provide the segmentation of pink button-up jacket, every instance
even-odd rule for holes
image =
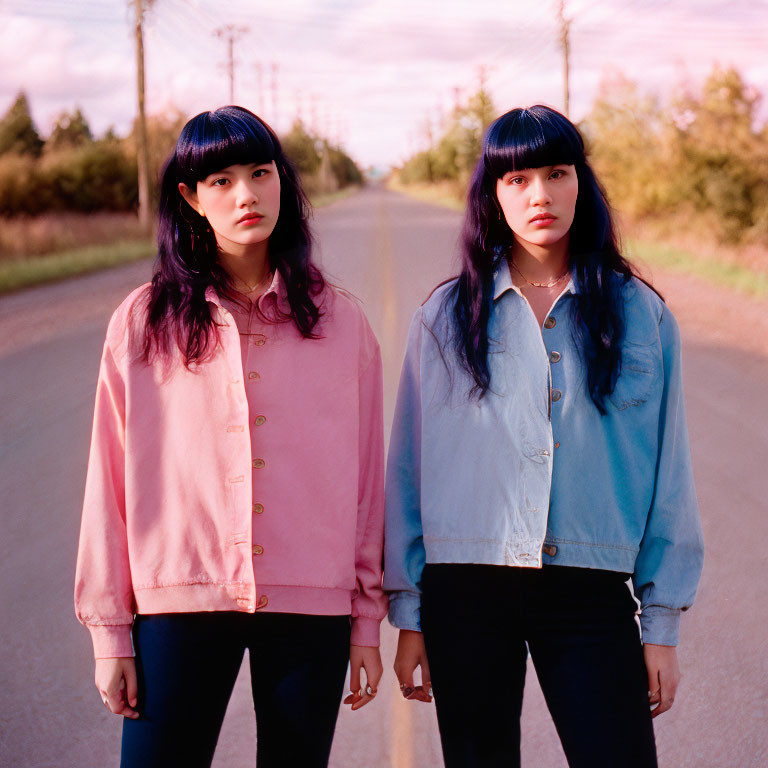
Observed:
[[[90,630],[96,658],[134,655],[130,636],[134,614],[227,610],[253,613],[257,610],[323,614],[351,614],[351,641],[359,645],[378,646],[379,624],[387,609],[381,586],[383,534],[383,448],[381,356],[376,340],[359,305],[342,293],[328,288],[323,299],[318,339],[303,339],[292,322],[262,324],[254,338],[253,370],[244,372],[238,327],[212,288],[206,293],[214,318],[220,325],[220,345],[211,359],[186,370],[176,349],[170,362],[156,360],[148,366],[138,358],[148,285],[133,291],[114,313],[109,324],[99,374],[76,573],[75,602],[77,616]],[[266,314],[286,298],[278,277],[260,302]],[[258,414],[249,412],[249,402],[257,404]]]

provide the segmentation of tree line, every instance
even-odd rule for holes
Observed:
[[[81,110],[77,108],[58,117],[49,135],[43,139],[34,124],[26,95],[22,91],[0,121],[0,216],[32,215],[53,211],[95,212],[100,211],[123,212],[137,210],[138,198],[135,128],[125,137],[118,137],[111,128],[103,136],[96,138]],[[314,134],[297,120],[290,131],[281,139],[287,154],[302,175],[309,193],[329,191],[364,182],[361,170],[343,149]],[[187,118],[179,112],[147,118],[151,177],[158,179],[164,162],[172,151],[179,133]]]
[[[602,82],[589,114],[579,125],[586,139],[589,156],[614,208],[628,221],[666,224],[712,237],[724,243],[768,245],[768,122],[758,119],[761,94],[734,69],[715,67],[699,88],[682,87],[664,102],[656,95],[643,92],[637,83],[617,73]],[[397,172],[402,184],[442,182],[452,186],[455,195],[463,200],[471,173],[480,155],[483,132],[498,113],[487,92],[480,90],[464,105],[457,105],[440,134],[426,148],[410,157]]]

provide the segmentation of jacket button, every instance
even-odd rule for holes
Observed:
[[[544,326],[547,329],[551,329],[555,327],[556,323],[555,317],[549,316],[545,319]]]
[[[560,442],[556,442],[554,445],[554,449],[555,447],[556,449],[560,447]]]
[[[542,551],[547,555],[551,557],[555,556],[557,552],[557,546],[553,544],[546,544],[542,547]]]
[[[253,545],[252,550],[253,554],[258,555],[259,555],[263,554],[264,550],[263,546],[257,545]]]
[[[260,469],[265,467],[265,462],[263,459],[259,458],[255,458],[252,462],[252,466],[256,469]]]
[[[260,426],[264,424],[266,421],[266,417],[262,415],[260,415],[255,418],[254,423],[256,426]]]
[[[260,375],[255,371],[250,371],[248,374],[248,379],[251,380],[255,380],[260,378]]]
[[[257,608],[261,608],[265,607],[268,603],[268,599],[266,595],[261,595],[258,601]]]
[[[257,346],[263,346],[266,342],[266,336],[261,334],[257,334],[252,337],[253,343]]]
[[[560,400],[562,396],[562,392],[558,389],[554,389],[552,392],[552,402],[556,402]]]
[[[264,511],[264,506],[260,503],[257,503],[253,504],[253,512],[257,514],[262,514]]]
[[[552,363],[556,363],[560,361],[561,357],[560,353],[556,351],[552,351],[550,354],[550,360]]]

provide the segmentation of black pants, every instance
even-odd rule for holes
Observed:
[[[636,605],[625,583],[626,575],[608,571],[552,566],[535,569],[483,565],[429,564],[423,569],[422,623],[446,768],[520,766],[520,721],[528,645],[539,681],[571,768],[651,768],[657,766],[655,743],[648,702],[648,683],[635,615]]]
[[[138,677],[138,720],[124,718],[121,768],[144,768],[178,766],[193,768],[210,766],[227,706],[244,654],[248,647],[257,727],[257,765],[261,768],[296,765],[308,768],[327,766],[349,658],[350,627],[349,616],[321,616],[269,613],[212,612],[137,616],[133,631]],[[243,755],[242,765],[252,764],[249,756]]]

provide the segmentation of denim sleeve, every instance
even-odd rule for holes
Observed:
[[[653,498],[633,575],[636,594],[641,604],[641,623],[643,642],[671,646],[677,645],[680,616],[693,603],[703,563],[703,539],[693,477],[682,389],[680,337],[676,320],[665,305],[662,312],[659,329],[663,358],[664,384],[659,417],[659,449]]]
[[[389,617],[391,624],[402,629],[420,630],[420,582],[425,559],[420,504],[421,438],[420,357],[421,351],[422,311],[420,308],[412,318],[398,392],[387,462],[385,498],[385,555],[384,588],[390,592]]]

